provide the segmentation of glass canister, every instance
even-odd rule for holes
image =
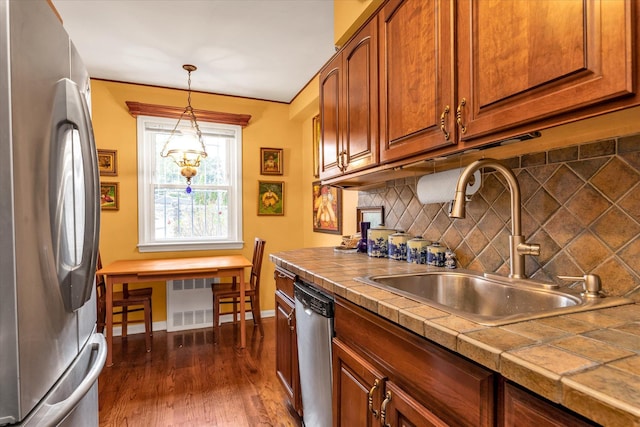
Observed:
[[[425,239],[420,236],[417,236],[412,239],[408,240],[407,245],[407,260],[409,263],[422,264],[427,264],[427,248],[431,242]]]
[[[370,257],[388,257],[388,237],[397,231],[394,229],[389,229],[382,226],[378,226],[369,229],[368,231],[367,252]]]
[[[427,264],[432,266],[441,267],[445,267],[445,259],[446,247],[441,246],[439,242],[434,242],[428,246],[427,251]]]
[[[410,234],[400,231],[390,235],[388,239],[388,257],[392,259],[399,260],[407,260],[407,241],[411,238]]]

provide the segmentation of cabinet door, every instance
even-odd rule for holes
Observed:
[[[583,427],[597,425],[588,421],[582,419],[552,404],[509,383],[505,383],[504,392],[504,405],[503,412],[504,416],[500,425],[505,427],[509,426],[534,427],[557,427],[564,426]]]
[[[357,36],[345,45],[343,52],[343,63],[342,84],[344,89],[343,94],[343,115],[342,119],[344,160],[345,172],[350,172],[378,163],[378,91],[377,21],[374,19],[359,31]]]
[[[344,47],[320,72],[320,114],[321,118],[320,179],[327,179],[377,164],[378,160],[378,98],[377,85],[378,75],[377,52],[377,22],[374,18],[360,30]]]
[[[453,37],[451,2],[444,0],[425,1],[421,0],[391,0],[381,10],[379,18],[380,100],[380,158],[382,162],[401,158],[453,144],[455,140],[454,101]]]
[[[633,89],[632,7],[634,2],[624,1],[592,0],[507,1],[495,0],[479,1],[459,0],[457,13],[458,103],[461,121],[460,138],[466,140],[596,104],[632,93]]]
[[[416,400],[406,393],[392,382],[386,382],[385,398],[382,404],[381,415],[383,419],[382,425],[388,425],[396,427],[444,427],[449,426]]]
[[[366,361],[338,339],[333,339],[333,346],[333,423],[334,427],[371,426],[378,425],[379,421],[381,402],[381,393],[384,388],[384,376]]]
[[[300,415],[302,410],[298,364],[298,357],[296,336],[294,303],[284,294],[280,291],[276,291],[275,295],[276,315],[276,370],[277,376],[287,393],[291,404]]]
[[[340,134],[341,130],[339,117],[341,109],[340,104],[341,74],[341,67],[342,55],[337,55],[322,69],[319,76],[320,84],[320,91],[319,95],[320,103],[320,116],[321,120],[319,164],[320,168],[319,173],[322,180],[342,174],[341,164],[337,162],[342,151],[342,147]]]

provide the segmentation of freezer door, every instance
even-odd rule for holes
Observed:
[[[97,380],[105,362],[107,353],[106,342],[103,335],[96,333],[92,337],[83,350],[68,370],[38,406],[21,425],[21,427],[50,426],[68,426],[89,427],[98,425],[98,409]]]

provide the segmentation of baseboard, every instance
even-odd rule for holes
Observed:
[[[138,323],[130,324],[127,329],[128,335],[139,334],[144,334],[144,323]],[[158,322],[153,322],[152,327],[154,331],[167,331],[167,325],[166,321],[160,321]],[[234,322],[232,314],[220,315],[220,322],[221,324]],[[269,318],[275,316],[275,310],[265,310],[261,312],[261,318]],[[122,333],[121,326],[114,326],[113,331],[113,336],[121,336]],[[245,319],[252,320],[252,313],[247,310]],[[211,327],[213,326],[212,322],[206,326]],[[183,330],[187,330],[190,328],[180,329]]]

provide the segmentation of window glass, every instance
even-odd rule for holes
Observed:
[[[181,176],[179,167],[169,158],[163,158],[160,154],[177,120],[138,116],[139,208],[139,247],[141,252],[226,248],[241,248],[242,209],[241,168],[241,126],[206,123],[199,123],[207,153],[197,170],[197,175],[191,179],[191,193],[186,192],[186,178]],[[190,125],[186,121],[185,128]]]

